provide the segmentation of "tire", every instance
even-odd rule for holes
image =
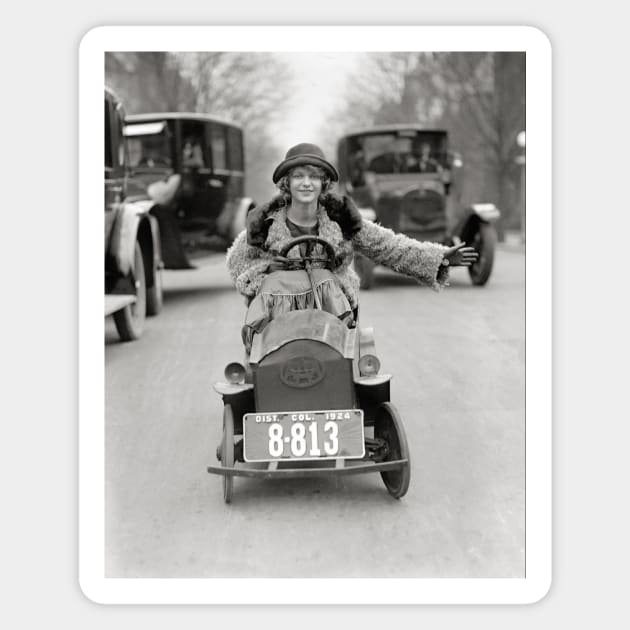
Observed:
[[[374,278],[374,264],[371,260],[360,254],[356,254],[354,260],[354,266],[360,280],[360,289],[364,290],[368,290],[373,286]]]
[[[224,406],[223,425],[223,433],[221,445],[221,466],[231,468],[234,466],[234,422],[233,413],[231,405],[227,404]],[[223,483],[223,490],[224,502],[227,504],[231,503],[233,491],[233,478],[230,474],[222,475]]]
[[[134,251],[134,265],[131,273],[135,288],[136,302],[114,313],[113,317],[120,339],[125,342],[137,339],[141,336],[144,329],[146,314],[146,281],[142,251],[138,242],[136,241]]]
[[[468,271],[473,285],[482,286],[486,284],[491,274],[494,260],[494,256],[497,240],[497,232],[493,225],[485,223],[479,223],[479,229],[476,233],[473,242],[469,244],[473,246],[479,255],[478,260],[468,268]]]
[[[392,403],[386,402],[380,405],[377,414],[374,429],[374,437],[384,439],[388,446],[388,453],[384,461],[389,461],[401,459],[407,459],[406,463],[399,470],[384,471],[380,473],[387,490],[392,497],[399,499],[406,494],[410,483],[410,459],[408,446],[403,424],[398,412]]]
[[[146,309],[147,316],[155,316],[161,312],[163,304],[163,295],[162,270],[154,264],[153,277],[154,283],[152,287],[147,288]]]

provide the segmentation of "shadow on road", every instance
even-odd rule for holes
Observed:
[[[375,271],[372,287],[368,290],[371,292],[389,290],[394,290],[406,287],[412,287],[418,289],[432,290],[429,286],[419,284],[414,278],[384,270]],[[480,288],[473,285],[466,275],[461,277],[451,277],[447,289],[455,287],[460,288],[467,288],[477,290]],[[360,290],[363,295],[366,290]]]
[[[237,295],[234,287],[226,285],[212,287],[200,285],[192,287],[181,287],[164,289],[164,307],[167,308],[169,304],[176,303],[180,304],[187,301],[196,301],[200,299],[209,299],[223,295],[232,294]]]
[[[372,507],[387,505],[395,507],[402,504],[389,495],[377,473],[355,475],[343,477],[309,477],[293,479],[286,478],[274,480],[270,479],[262,480],[247,478],[235,478],[234,485],[233,503],[229,508],[241,504],[249,510],[267,509],[270,502],[291,500],[296,509],[312,508],[314,502],[322,507],[328,505],[337,506],[341,500],[345,505],[349,500],[355,508],[359,506]],[[219,476],[209,475],[209,477],[216,477],[216,493],[221,493],[221,481]]]
[[[145,324],[145,329],[150,329],[154,323],[159,325],[161,317],[168,313],[171,308],[183,305],[192,305],[206,302],[210,304],[222,295],[234,294],[235,301],[239,299],[233,287],[226,285],[214,286],[201,285],[197,286],[185,286],[165,289],[163,290],[164,300],[163,311],[155,317],[148,317]],[[109,317],[105,319],[105,346],[116,345],[124,343],[120,339],[117,333],[113,322],[113,318]]]

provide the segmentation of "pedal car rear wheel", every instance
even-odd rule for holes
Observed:
[[[221,445],[221,466],[232,468],[234,465],[234,420],[231,405],[227,404],[224,406],[223,423],[223,433]],[[231,503],[233,490],[233,477],[227,474],[222,476],[223,480],[223,494],[225,503]]]
[[[410,474],[409,451],[406,437],[401,417],[392,403],[386,402],[379,407],[374,428],[374,437],[384,439],[388,446],[388,452],[384,461],[390,461],[400,459],[408,460],[399,470],[384,471],[380,473],[386,487],[391,496],[398,499],[405,495],[408,489],[410,481]]]

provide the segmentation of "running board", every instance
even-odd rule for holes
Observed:
[[[106,317],[124,308],[128,305],[132,304],[136,302],[136,295],[116,295],[112,294],[110,295],[105,295],[105,317]]]

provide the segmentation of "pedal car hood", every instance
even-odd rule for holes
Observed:
[[[254,364],[259,363],[264,357],[273,352],[287,343],[300,339],[306,339],[325,344],[333,348],[344,357],[349,359],[353,359],[356,340],[356,329],[350,329],[340,320],[332,314],[317,310],[309,310],[307,311],[295,311],[286,313],[271,321],[259,335],[255,335],[249,361]]]

